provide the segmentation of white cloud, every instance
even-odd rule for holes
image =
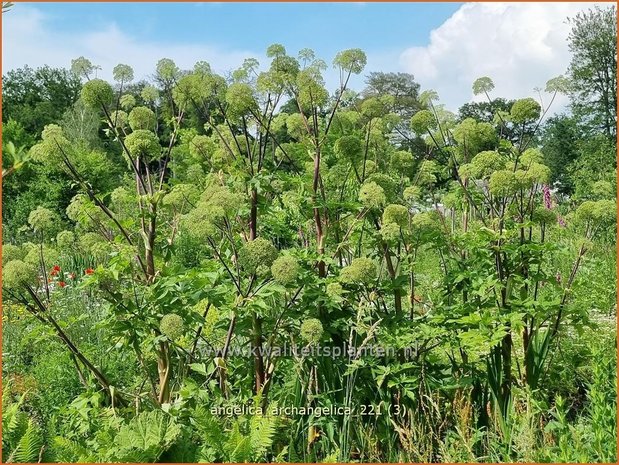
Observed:
[[[113,67],[119,63],[126,63],[134,67],[136,79],[147,78],[153,74],[157,61],[164,57],[172,58],[181,69],[191,69],[196,62],[202,60],[208,61],[216,72],[225,72],[236,68],[248,57],[262,58],[259,53],[248,50],[227,50],[207,44],[193,44],[174,43],[168,40],[160,43],[139,40],[119,29],[114,22],[103,26],[99,29],[80,34],[69,34],[54,30],[48,25],[48,18],[36,8],[21,4],[3,16],[2,41],[3,45],[2,66],[4,71],[21,67],[27,65],[34,68],[45,65],[56,67],[70,67],[71,60],[79,56],[84,56],[103,68],[99,76],[111,80]]]
[[[495,84],[495,95],[507,98],[520,98],[534,95],[534,87],[544,88],[547,80],[566,72],[570,59],[570,54],[566,40],[571,29],[566,19],[585,9],[590,8],[592,3],[470,3],[464,5],[446,21],[432,32],[428,46],[407,48],[400,56],[400,64],[405,71],[412,73],[424,89],[432,88],[437,91],[442,102],[451,110],[455,110],[464,103],[473,100],[471,86],[474,80],[482,76],[490,76]],[[567,103],[565,97],[560,97],[552,107],[557,111]]]

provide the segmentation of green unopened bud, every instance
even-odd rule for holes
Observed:
[[[174,313],[170,313],[163,316],[160,322],[160,330],[162,334],[166,335],[169,339],[173,341],[179,339],[183,335],[184,331],[184,323],[182,317]]]
[[[300,335],[303,340],[310,344],[315,344],[319,342],[324,332],[322,324],[318,319],[314,318],[310,318],[302,322],[300,329]]]
[[[256,238],[255,240],[247,242],[239,251],[239,263],[247,272],[255,272],[260,265],[270,267],[277,258],[278,252],[274,245],[269,240],[262,238]]]
[[[375,263],[369,258],[362,257],[353,259],[352,263],[341,270],[340,277],[340,282],[351,284],[370,284],[377,278],[377,269]]]
[[[299,271],[299,264],[296,258],[290,255],[282,255],[273,262],[271,269],[272,274],[275,281],[283,285],[287,285],[296,281]]]

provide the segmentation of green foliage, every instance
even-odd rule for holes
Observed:
[[[528,98],[514,102],[488,96],[494,86],[489,77],[477,79],[472,90],[489,101],[465,104],[458,117],[445,109],[434,90],[421,91],[410,74],[371,73],[363,93],[347,88],[352,75],[363,72],[367,57],[357,48],[339,53],[333,63],[341,79],[334,90],[325,83],[326,62],[305,48],[294,58],[276,43],[266,51],[271,62],[263,68],[251,57],[225,78],[203,61],[184,72],[170,58],[159,61],[153,81],[134,83],[130,66],[114,67],[115,86],[92,78],[96,67],[83,57],[73,62],[74,71],[85,80],[83,99],[35,132],[16,120],[4,126],[14,140],[3,145],[5,184],[3,279],[3,378],[11,381],[3,410],[3,453],[14,460],[73,462],[381,462],[480,461],[501,462],[614,461],[616,428],[615,335],[616,291],[614,141],[578,117],[550,121],[540,137],[540,105]],[[549,101],[567,88],[564,77],[548,81]],[[552,183],[564,179],[565,190]]]

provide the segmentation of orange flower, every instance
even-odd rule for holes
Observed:
[[[92,268],[88,268],[85,270],[85,274],[90,275],[94,274],[94,270]]]
[[[59,281],[58,284],[61,288],[64,288],[66,285],[67,284],[63,281]]]

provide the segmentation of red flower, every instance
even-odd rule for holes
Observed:
[[[58,265],[54,265],[52,269],[53,271],[57,272],[61,271],[61,267]]]
[[[61,288],[64,288],[66,285],[67,284],[63,281],[59,281],[58,284]]]
[[[50,276],[56,276],[58,275],[58,271],[54,270],[53,269],[50,273]]]
[[[94,274],[94,270],[92,268],[88,268],[85,270],[85,274],[90,275]]]

